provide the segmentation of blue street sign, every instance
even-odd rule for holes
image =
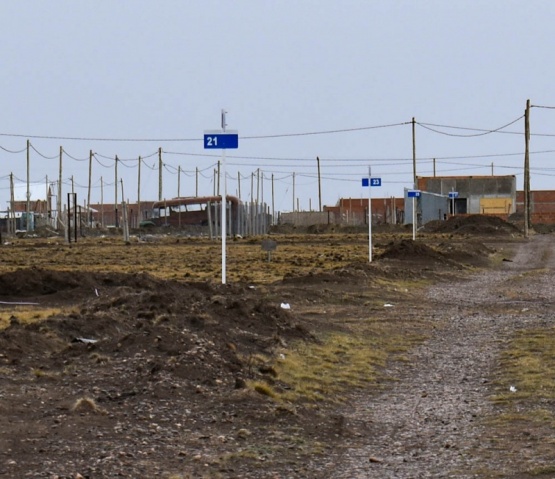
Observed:
[[[421,195],[421,191],[419,190],[409,190],[407,193],[408,198],[419,198]]]
[[[458,192],[449,192],[449,198],[454,199],[452,198],[457,198],[459,194]]]
[[[238,133],[235,131],[230,131],[224,132],[216,130],[217,131],[206,131],[204,134],[204,149],[238,149]]]
[[[370,178],[370,181],[369,180],[368,178],[362,178],[362,187],[368,187],[370,182],[370,184],[370,186],[374,187],[378,187],[381,186],[381,178]]]

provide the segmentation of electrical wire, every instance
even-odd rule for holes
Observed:
[[[10,150],[4,147],[0,146],[0,149],[9,153],[13,153],[18,154],[26,151],[26,147],[20,150]]]
[[[124,142],[156,142],[160,143],[175,142],[191,142],[204,141],[200,138],[117,138],[95,137],[75,137],[65,136],[43,135],[34,135],[10,133],[0,133],[0,136],[26,138],[57,140],[80,141]],[[409,124],[412,122],[403,122],[398,123],[372,126],[318,131],[311,132],[293,133],[266,135],[251,136],[239,137],[244,140],[276,138],[291,137],[331,134],[351,132],[393,127]]]
[[[524,115],[521,116],[510,122],[502,126],[495,129],[487,130],[475,128],[459,127],[452,126],[427,123],[415,122],[420,126],[426,129],[442,135],[457,137],[475,137],[482,136],[498,132],[524,118]],[[481,133],[462,135],[464,134],[455,134],[444,132],[431,128],[432,126],[438,128],[438,127],[456,129],[476,131],[480,131]]]
[[[305,136],[320,135],[341,133],[361,131],[365,131],[375,129],[379,129],[400,126],[410,124],[413,122],[402,122],[398,123],[373,126],[341,129],[298,133],[276,134],[270,135],[266,135],[248,136],[240,137],[241,140],[260,139],[280,138],[287,137],[294,137]]]
[[[83,162],[89,160],[89,157],[83,158],[79,158],[75,157],[70,154],[64,149],[62,147],[62,152],[68,157],[76,161]],[[97,155],[95,154],[97,153],[93,153],[93,156]]]

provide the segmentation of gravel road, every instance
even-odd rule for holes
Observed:
[[[511,261],[504,261],[497,269],[477,273],[467,280],[438,284],[428,289],[422,304],[413,309],[400,310],[399,314],[429,314],[436,325],[427,340],[412,352],[407,365],[391,372],[398,380],[381,395],[360,398],[348,407],[345,421],[357,430],[357,424],[366,424],[364,436],[351,441],[346,438],[345,447],[325,467],[328,477],[349,479],[362,478],[466,478],[485,477],[479,472],[485,469],[497,471],[500,477],[513,477],[521,459],[496,449],[484,440],[485,420],[493,414],[493,406],[488,397],[492,392],[492,373],[504,341],[518,329],[549,324],[551,304],[555,299],[555,290],[552,286],[555,262],[552,236],[539,235],[517,246]],[[537,269],[528,281],[514,281],[521,275]],[[484,457],[488,457],[487,464],[483,465]]]

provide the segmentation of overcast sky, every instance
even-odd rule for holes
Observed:
[[[524,143],[524,111],[528,97],[531,101],[531,189],[555,189],[555,110],[535,106],[555,106],[553,68],[555,4],[552,0],[424,1],[283,0],[279,1],[245,0],[226,1],[64,0],[5,0],[0,3],[0,36],[3,45],[0,103],[0,208],[4,209],[9,198],[9,173],[18,181],[26,182],[26,140],[31,140],[30,182],[41,184],[58,181],[59,147],[63,146],[63,194],[69,191],[73,175],[79,204],[88,196],[88,151],[94,151],[91,202],[100,201],[102,176],[105,202],[114,202],[115,154],[119,156],[118,173],[130,201],[136,201],[138,192],[138,156],[144,158],[141,168],[141,200],[158,199],[158,147],[163,149],[163,197],[177,197],[179,169],[181,197],[195,195],[198,168],[198,195],[213,194],[214,171],[222,152],[203,149],[203,130],[220,128],[220,110],[227,110],[228,128],[239,130],[239,149],[226,151],[227,191],[247,201],[253,196],[270,203],[273,179],[275,210],[290,211],[298,198],[300,209],[319,208],[317,156],[320,160],[322,204],[333,205],[342,197],[368,197],[360,182],[372,167],[372,176],[382,178],[382,188],[372,188],[373,197],[401,196],[412,183],[412,117],[416,119],[417,175],[430,176],[433,172],[432,158],[436,158],[436,175],[491,175],[515,174],[521,190]],[[516,121],[498,132],[485,133]]]

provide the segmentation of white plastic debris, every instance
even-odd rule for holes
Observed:
[[[99,295],[98,290],[95,288],[95,293],[98,298]]]
[[[386,304],[385,302],[384,307],[389,308],[389,307],[393,307],[393,304],[387,303]]]
[[[511,385],[509,389],[510,391],[514,393],[515,391],[516,393],[517,389],[515,386]]]
[[[98,340],[89,338],[77,337],[73,339],[74,342],[78,342],[86,344],[94,344],[98,342]]]
[[[288,310],[291,309],[290,304],[288,303],[281,303],[281,308],[284,309]]]

